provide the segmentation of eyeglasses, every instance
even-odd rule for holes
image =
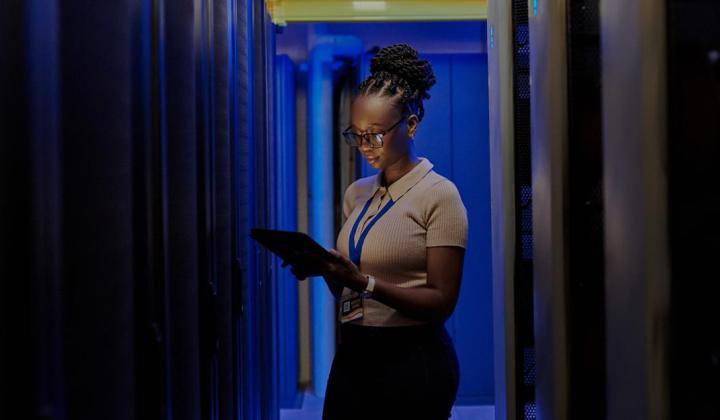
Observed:
[[[343,131],[342,134],[345,141],[350,147],[360,147],[364,144],[371,148],[383,148],[383,140],[384,136],[400,124],[405,118],[405,116],[389,128],[379,132],[370,132],[356,133],[352,131],[350,127]]]

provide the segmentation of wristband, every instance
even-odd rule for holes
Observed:
[[[366,298],[371,298],[373,293],[376,281],[376,280],[373,276],[369,275],[367,275],[368,283],[367,283],[365,291],[363,292],[363,296]]]

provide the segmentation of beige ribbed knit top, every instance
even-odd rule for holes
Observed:
[[[372,226],[365,239],[360,260],[360,269],[363,274],[367,274],[400,287],[419,287],[427,284],[427,271],[426,248],[438,246],[466,246],[468,225],[466,211],[458,191],[452,182],[433,171],[433,163],[422,157],[419,163],[409,172],[387,188],[381,185],[381,174],[360,179],[351,184],[345,192],[343,210],[347,219],[337,238],[337,250],[349,258],[349,238],[352,228],[368,200],[372,200],[367,212],[359,223],[354,239],[356,243],[367,226],[391,199],[396,203]],[[373,299],[367,299],[364,303],[364,318],[351,322],[371,326],[398,326],[420,324],[425,321],[413,319]],[[346,288],[343,295],[351,292]]]

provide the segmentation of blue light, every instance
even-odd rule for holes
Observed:
[[[538,0],[532,0],[533,12],[533,16],[537,16],[538,14]]]
[[[311,54],[308,93],[309,112],[308,117],[308,180],[309,198],[308,203],[310,236],[327,248],[335,248],[334,203],[334,169],[333,164],[334,130],[332,118],[327,118],[333,113],[333,79],[332,70],[333,62],[336,58],[345,57],[355,59],[363,52],[362,42],[356,36],[322,36],[317,40]],[[315,395],[324,397],[326,385],[335,351],[335,301],[322,278],[314,278],[310,283],[312,338],[312,372]]]

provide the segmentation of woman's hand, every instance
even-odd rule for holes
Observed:
[[[334,279],[342,283],[344,286],[356,291],[364,291],[367,285],[367,278],[363,275],[355,264],[335,249],[331,249],[329,252],[335,257],[335,261],[331,263],[326,263],[326,267],[329,275]]]
[[[397,286],[380,279],[376,279],[373,294],[373,299],[416,319],[442,323],[452,314],[458,297],[463,268],[465,249],[460,247],[450,246],[427,247],[427,283],[423,286],[406,288]],[[338,298],[344,286],[359,292],[366,289],[368,280],[350,260],[335,250],[329,250],[333,257],[331,261],[324,260],[313,262],[321,267],[322,274],[334,296]],[[302,269],[293,265],[293,273],[301,279],[307,277]]]
[[[334,261],[318,260],[313,262],[320,266],[322,271],[322,275],[328,283],[337,284],[358,291],[365,290],[367,283],[367,278],[363,275],[355,264],[335,249],[328,250],[334,258]],[[308,270],[304,269],[301,265],[291,264],[285,261],[282,266],[292,265],[291,272],[300,280],[305,280],[308,276]]]
[[[303,281],[310,277],[310,271],[304,267],[300,264],[296,263],[292,263],[287,261],[283,261],[282,268],[289,266],[292,273],[299,281]]]

